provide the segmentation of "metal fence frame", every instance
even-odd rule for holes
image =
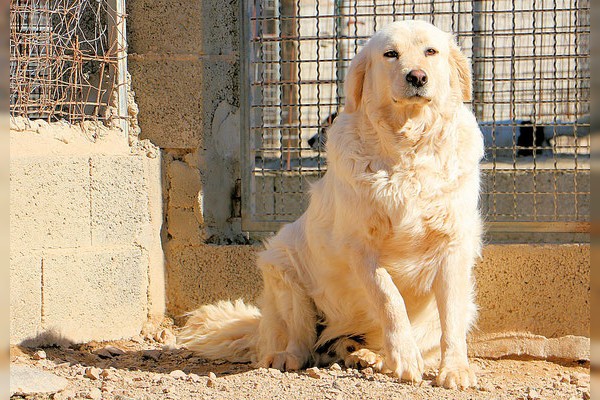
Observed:
[[[252,0],[243,0],[241,6],[242,10],[241,27],[241,77],[242,129],[241,151],[242,163],[242,230],[251,232],[270,231],[276,231],[285,223],[289,222],[289,219],[274,219],[268,220],[256,218],[256,185],[254,173],[254,158],[253,139],[250,127],[250,109],[253,99],[253,93],[250,87],[252,62],[249,55],[252,32],[251,22],[252,16]],[[487,223],[487,232],[518,233],[587,233],[590,229],[589,220],[579,220],[573,221],[530,221],[526,220],[492,221]],[[589,158],[586,165],[577,165],[577,154],[579,147],[575,150],[575,165],[572,169],[576,174],[580,171],[589,171]],[[492,162],[482,167],[491,171],[495,174],[497,169],[495,153],[491,151]],[[493,133],[503,125],[493,120],[491,128]],[[337,68],[337,81],[342,81],[343,68]],[[532,173],[536,175],[535,156],[537,152],[534,144],[533,158],[534,164]],[[507,148],[508,151],[517,152],[516,136],[511,148]],[[561,171],[555,157],[554,162],[554,172]],[[282,167],[278,174],[294,174],[294,172],[287,172]],[[473,1],[473,9],[481,5],[482,1]],[[577,202],[578,192],[576,187],[575,192],[565,194],[573,194]],[[494,152],[503,149],[494,143]],[[513,162],[512,171],[520,168]],[[554,177],[554,189],[556,198],[556,177]],[[475,31],[472,35],[474,41],[478,39]],[[512,128],[514,137],[514,130],[518,128],[513,123]],[[475,74],[486,72],[474,70]],[[255,0],[254,3],[261,3],[261,0]],[[556,115],[553,124],[557,125]],[[553,128],[556,136],[556,125]],[[589,121],[586,127],[589,131]],[[587,28],[589,34],[589,22]],[[587,9],[589,14],[589,3]],[[556,51],[556,40],[554,45]],[[589,58],[589,47],[587,55]],[[587,146],[589,152],[589,142]]]

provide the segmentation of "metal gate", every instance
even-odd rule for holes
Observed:
[[[244,125],[243,148],[242,225],[248,231],[275,231],[282,223],[295,220],[307,206],[309,184],[326,172],[327,153],[320,143],[325,141],[327,127],[343,103],[343,80],[351,59],[377,29],[392,21],[407,19],[423,19],[454,33],[463,50],[472,61],[474,76],[474,96],[472,105],[484,134],[486,149],[481,207],[490,231],[505,232],[585,232],[589,230],[590,168],[589,118],[590,106],[590,0],[407,1],[285,0],[255,0],[244,3],[242,97]]]

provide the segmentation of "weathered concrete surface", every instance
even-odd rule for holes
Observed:
[[[164,182],[162,164],[162,158],[158,159],[146,158],[144,161],[146,176],[146,181],[148,185],[148,194],[149,224],[144,227],[146,234],[145,246],[143,243],[141,247],[146,249],[148,260],[148,317],[155,321],[161,321],[166,312],[166,284],[165,280],[166,262],[162,246],[163,240],[164,204],[165,195],[163,192]]]
[[[475,270],[477,285],[477,301],[481,310],[477,326],[482,332],[525,331],[548,337],[558,337],[569,335],[590,336],[590,245],[489,245],[484,248],[483,258]]]
[[[42,320],[42,259],[41,254],[15,254],[10,260],[10,331],[11,337],[23,338],[36,336],[40,331]]]
[[[203,214],[207,236],[213,238],[213,242],[220,243],[224,242],[243,243],[241,232],[232,221],[232,217],[239,217],[233,209],[233,199],[236,194],[236,181],[240,176],[240,139],[242,135],[240,124],[240,110],[224,101],[218,105],[212,121],[211,134],[206,140],[205,150],[199,153],[199,168],[203,173],[203,191],[202,196],[204,205]]]
[[[85,246],[91,244],[90,215],[90,193],[89,186],[90,176],[89,157],[82,156],[54,158],[47,157],[15,158],[11,153],[10,198],[11,221],[10,226],[11,241],[21,248],[53,248]]]
[[[148,185],[145,178],[144,163],[144,158],[128,156],[91,156],[90,160],[91,194],[91,219],[92,245],[116,245],[138,240],[143,228],[149,222],[148,199]],[[118,176],[114,173],[118,171]]]
[[[81,342],[109,336],[124,338],[138,334],[147,318],[148,263],[142,251],[137,247],[121,248],[91,249],[80,249],[76,255],[71,251],[50,252],[44,257],[43,264],[44,283],[43,288],[43,312],[44,326],[49,327],[74,342]]]
[[[148,318],[162,316],[165,310],[164,259],[161,242],[162,212],[162,186],[161,159],[154,153],[132,151],[122,132],[98,128],[102,134],[93,143],[82,128],[60,124],[35,123],[11,129],[10,217],[11,221],[10,309],[11,343],[20,343],[56,335],[62,340],[73,341],[119,339],[137,334]]]
[[[163,148],[194,148],[200,146],[200,131],[204,122],[205,114],[202,105],[201,89],[205,83],[204,67],[201,61],[180,61],[148,59],[143,57],[130,57],[128,61],[128,68],[132,78],[132,82],[140,110],[138,116],[142,137]],[[183,75],[186,79],[172,79]]]
[[[243,298],[250,302],[256,301],[262,288],[262,279],[255,265],[256,252],[261,248],[257,246],[241,246],[237,245],[227,246],[203,245],[196,246],[184,245],[178,245],[172,241],[167,244],[165,251],[167,257],[170,261],[167,277],[167,305],[168,313],[175,317],[180,317],[186,312],[194,309],[203,304],[210,303],[223,299],[232,299]]]
[[[541,335],[550,338],[558,338],[570,335],[589,337],[590,317],[589,245],[511,245],[487,245],[484,249],[483,258],[475,268],[477,284],[477,302],[480,308],[480,315],[474,335],[512,333]],[[170,265],[168,283],[168,312],[177,317],[201,305],[224,299],[235,299],[241,297],[251,302],[256,300],[260,292],[261,280],[259,272],[254,263],[256,252],[260,250],[261,246],[173,246],[168,248],[167,253],[174,262]]]

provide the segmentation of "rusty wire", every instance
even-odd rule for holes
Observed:
[[[107,121],[112,117],[117,63],[120,52],[116,45],[117,27],[116,19],[121,18],[109,5],[108,0],[10,0],[10,115],[51,121],[64,120],[73,123],[85,120],[98,120]]]

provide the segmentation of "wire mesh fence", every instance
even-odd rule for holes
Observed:
[[[114,117],[119,107],[114,107],[116,86],[120,84],[118,77],[118,64],[124,53],[123,31],[120,27],[125,15],[118,11],[115,0],[10,0],[10,112],[12,116],[22,116],[34,119],[45,119],[49,121],[66,120],[71,123],[92,119],[105,121]]]
[[[326,130],[344,102],[343,81],[351,59],[375,31],[389,22],[406,19],[423,19],[454,33],[463,50],[472,61],[474,76],[474,97],[472,105],[484,135],[486,150],[482,206],[486,220],[502,229],[557,231],[582,231],[589,219],[589,113],[590,93],[589,0],[525,0],[465,1],[425,0],[376,2],[359,0],[255,0],[246,2],[248,17],[244,43],[248,59],[245,64],[246,86],[244,157],[243,223],[246,230],[275,230],[281,223],[295,220],[306,207],[308,184],[326,172]]]

